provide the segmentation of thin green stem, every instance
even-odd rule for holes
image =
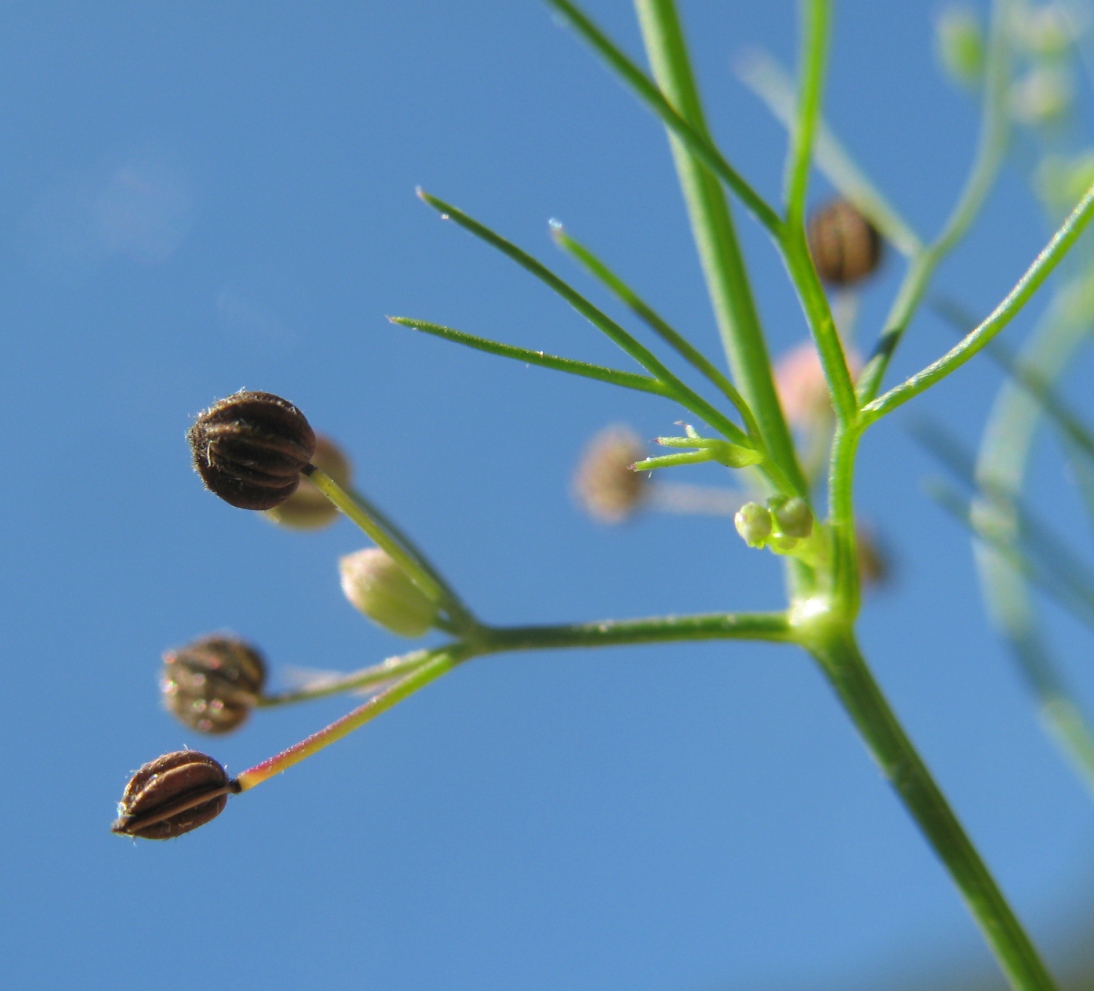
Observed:
[[[1000,340],[993,340],[984,351],[1011,379],[1031,396],[1062,437],[1088,458],[1094,459],[1094,434],[1074,407],[1068,403],[1056,388],[1053,379],[1062,369],[1053,369],[1051,374],[1028,356],[1019,357]],[[1060,288],[1054,294],[1052,307],[1037,338],[1043,333],[1051,338],[1055,331],[1076,337],[1076,343],[1088,334],[1087,322],[1068,318],[1066,300],[1072,290],[1081,288],[1081,283]],[[935,301],[934,309],[963,333],[975,327],[975,320],[969,319],[965,309],[948,298]],[[1027,352],[1034,350],[1035,344],[1033,339],[1026,348]]]
[[[458,646],[448,646],[431,652],[430,659],[417,667],[393,685],[371,698],[356,709],[291,747],[243,772],[236,778],[241,792],[249,790],[343,738],[451,670],[467,657]]]
[[[803,644],[816,658],[883,773],[921,829],[952,878],[1013,987],[1025,991],[1055,991],[1056,985],[1028,936],[929,771],[899,723],[870,672],[849,630],[822,626],[816,639],[805,636]]]
[[[784,196],[787,225],[800,225],[804,223],[809,175],[821,108],[831,17],[830,3],[826,0],[799,0],[802,23],[800,85],[795,126],[791,133],[791,146],[787,161]]]
[[[785,473],[793,487],[789,493],[809,499],[809,491],[774,386],[771,363],[731,214],[718,178],[682,137],[670,128],[670,142],[714,311],[735,382],[755,415],[768,452]],[[661,91],[682,117],[705,138],[708,132],[678,16],[671,0],[635,0],[650,63]]]
[[[433,656],[434,651],[422,649],[388,659],[380,663],[346,675],[318,676],[297,689],[259,697],[257,703],[259,707],[274,707],[302,702],[346,693],[379,688],[418,668]]]
[[[447,612],[457,628],[470,631],[477,627],[478,622],[456,593],[409,539],[369,503],[355,499],[319,468],[309,464],[303,472],[329,500],[399,564],[414,583]]]
[[[513,359],[528,364],[532,364],[638,391],[649,393],[667,398],[672,398],[671,389],[655,378],[526,349],[479,337],[446,326],[404,317],[388,317],[389,321],[395,324],[417,330],[485,352]]]
[[[964,188],[940,235],[930,246],[915,255],[886,320],[885,327],[871,356],[858,381],[859,402],[868,403],[877,396],[886,370],[899,343],[922,299],[937,267],[964,236],[981,208],[996,177],[1006,149],[1009,132],[1006,97],[1009,74],[1009,54],[1005,23],[1009,0],[995,0],[986,59],[980,134],[975,158]]]
[[[763,439],[751,410],[738,391],[724,374],[700,351],[670,325],[629,286],[625,283],[599,258],[589,249],[566,232],[562,224],[552,221],[551,232],[555,242],[597,279],[666,343],[718,388],[740,414],[745,423],[746,431],[757,447],[762,450]]]
[[[723,414],[691,389],[676,376],[651,352],[624,329],[539,261],[462,211],[419,189],[418,196],[441,214],[507,256],[554,291],[588,321],[666,386],[672,399],[701,417],[733,443],[749,446],[747,435]]]
[[[844,425],[855,418],[858,407],[853,383],[832,313],[809,252],[805,222],[806,197],[815,136],[820,112],[830,19],[830,7],[827,0],[801,0],[802,26],[801,90],[797,105],[799,111],[792,133],[786,171],[786,222],[779,239],[786,265],[799,295],[807,320],[816,343],[838,421]]]
[[[985,320],[944,356],[887,393],[864,406],[862,412],[868,422],[873,422],[923,392],[967,362],[988,344],[1021,310],[1066,255],[1094,215],[1094,185],[1092,185],[1063,224],[1012,290]]]
[[[570,24],[603,59],[608,65],[661,120],[672,133],[734,192],[745,206],[773,236],[777,236],[782,224],[780,217],[725,159],[698,121],[677,110],[653,81],[609,39],[581,9],[567,0],[545,0],[548,4],[564,16]]]
[[[814,164],[846,199],[854,204],[873,224],[887,241],[906,256],[911,256],[923,249],[922,241],[905,219],[868,178],[824,122],[820,118],[815,139]],[[761,50],[749,51],[736,63],[738,77],[758,95],[787,130],[792,132],[798,119],[797,99],[792,78],[768,53]]]

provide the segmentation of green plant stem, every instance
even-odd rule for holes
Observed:
[[[858,448],[865,427],[860,419],[852,423],[838,426],[833,441],[828,483],[829,487],[829,512],[834,544],[833,581],[834,608],[850,622],[857,617],[860,605],[860,581],[853,496],[854,473]]]
[[[804,223],[806,195],[821,107],[831,15],[830,3],[826,0],[800,0],[802,26],[801,35],[801,54],[800,87],[796,125],[791,132],[791,147],[787,162],[784,195],[787,223]]]
[[[761,640],[775,642],[790,642],[792,635],[786,614],[781,612],[711,614],[608,621],[562,625],[548,625],[499,628],[489,627],[479,635],[475,645],[475,654],[488,654],[504,651],[617,646],[621,645],[730,639],[735,640]]]
[[[1028,355],[1020,357],[1000,340],[993,340],[985,349],[985,353],[1036,401],[1041,410],[1068,443],[1089,459],[1094,460],[1094,433],[1084,422],[1080,414],[1055,388],[1053,378]],[[1067,298],[1072,291],[1081,290],[1081,279],[1055,291],[1051,310],[1045,319],[1045,327],[1049,324],[1059,325],[1059,330],[1085,337],[1088,331],[1085,321],[1067,317]],[[975,319],[970,319],[965,308],[949,299],[938,299],[933,308],[964,334],[975,327]],[[1025,350],[1030,351],[1034,346],[1032,340]]]
[[[383,685],[412,672],[431,660],[439,650],[458,650],[464,659],[507,651],[572,648],[584,648],[715,640],[747,640],[787,642],[792,636],[785,612],[766,613],[727,613],[653,617],[571,624],[501,627],[479,626],[468,640],[449,643],[437,649],[416,650],[342,676],[319,679],[299,689],[260,698],[258,704],[264,707],[292,704]]]
[[[241,791],[247,791],[340,740],[457,666],[466,656],[457,645],[434,650],[428,659],[394,684],[371,698],[356,709],[291,747],[243,772],[236,779]]]
[[[378,664],[344,675],[318,676],[297,689],[259,697],[257,705],[262,708],[293,704],[341,694],[379,688],[413,671],[431,658],[433,654],[431,650],[422,649],[388,659]]]
[[[1094,186],[1092,184],[1066,220],[1015,286],[985,320],[944,356],[862,408],[862,415],[870,424],[928,389],[972,358],[1009,324],[1046,280],[1082,233],[1094,214]]]
[[[794,494],[809,500],[809,487],[800,466],[774,386],[771,363],[728,204],[718,179],[680,136],[670,129],[670,143],[722,340],[735,381],[756,418],[768,452],[786,473]],[[677,13],[671,0],[635,0],[649,60],[662,93],[690,126],[710,140]]]
[[[876,397],[893,354],[918,307],[937,267],[963,237],[980,210],[998,172],[1007,146],[1009,127],[1006,104],[1007,85],[1009,81],[1009,55],[1005,24],[1010,0],[995,0],[992,10],[990,34],[986,58],[980,136],[972,168],[958,201],[938,238],[929,246],[914,256],[885,323],[885,327],[871,356],[858,380],[858,395],[861,403],[866,404]]]
[[[816,343],[838,421],[845,425],[856,416],[858,407],[854,386],[828,301],[813,264],[808,246],[805,221],[806,196],[814,142],[820,111],[831,10],[827,0],[801,0],[802,18],[802,53],[801,86],[796,124],[791,133],[791,144],[786,173],[786,221],[779,238],[788,271],[796,288],[812,334]]]
[[[1005,898],[930,773],[900,725],[871,674],[849,629],[822,625],[814,638],[805,634],[803,645],[814,655],[884,775],[919,826],[954,881],[1013,988],[1023,991],[1054,991],[1056,985]]]
[[[817,124],[814,164],[843,196],[857,207],[898,251],[907,256],[914,255],[923,248],[921,239],[896,209],[872,183],[836,138],[821,118]],[[746,53],[736,64],[737,74],[765,103],[779,121],[792,133],[798,119],[797,98],[791,78],[775,59],[763,50],[753,50]]]

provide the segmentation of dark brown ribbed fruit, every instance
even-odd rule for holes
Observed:
[[[160,757],[142,766],[128,783],[118,809],[119,817],[112,826],[112,832],[148,839],[168,839],[184,834],[213,819],[223,811],[229,795],[239,790],[222,766],[213,758],[195,751],[178,751]]]
[[[283,503],[296,490],[302,469],[310,462],[315,450],[315,435],[303,414],[288,401],[269,393],[241,391],[218,402],[200,415],[187,433],[192,450],[194,466],[208,489],[233,506],[255,510],[271,509]]]
[[[809,248],[819,275],[825,282],[839,286],[851,285],[870,275],[878,266],[882,257],[883,243],[878,232],[855,206],[844,200],[835,200],[817,211],[810,219],[807,232]]]
[[[165,652],[161,686],[165,707],[187,727],[205,733],[216,734],[229,732],[242,724],[256,703],[265,682],[266,668],[262,655],[254,648],[237,638],[215,635],[202,638],[179,649]]]

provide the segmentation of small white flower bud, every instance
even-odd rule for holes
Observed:
[[[339,561],[342,588],[348,600],[367,617],[392,632],[405,637],[419,637],[426,633],[434,623],[438,613],[438,604],[416,585],[397,562],[381,548],[368,548],[343,557]]]
[[[1064,70],[1054,67],[1041,67],[1032,70],[1013,84],[1008,95],[1011,115],[1022,123],[1038,126],[1043,126],[1058,123],[1066,116],[1072,105],[1073,87],[1070,75]]]
[[[737,511],[734,520],[737,531],[748,546],[755,548],[763,547],[772,530],[772,519],[771,514],[767,508],[755,502],[748,502]]]
[[[775,523],[780,533],[788,537],[797,538],[806,538],[812,533],[814,519],[811,509],[805,501],[798,497],[792,497],[779,500],[773,500],[769,503]]]
[[[985,55],[984,32],[974,11],[964,6],[956,6],[943,11],[935,23],[936,47],[939,58],[946,72],[954,81],[971,88],[978,84],[983,74]]]

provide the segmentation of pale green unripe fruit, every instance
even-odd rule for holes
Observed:
[[[737,531],[748,546],[756,548],[763,547],[772,530],[772,521],[771,514],[767,508],[755,502],[749,502],[740,508],[736,514],[734,520]]]
[[[398,563],[382,549],[370,548],[341,557],[339,564],[342,588],[349,602],[379,625],[398,635],[412,638],[422,636],[431,628],[438,614],[438,605],[414,583]]]

